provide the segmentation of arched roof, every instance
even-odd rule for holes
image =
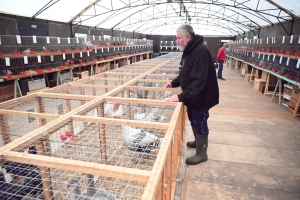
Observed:
[[[56,21],[107,29],[135,32],[146,34],[173,34],[178,26],[185,23],[192,25],[196,33],[203,35],[237,35],[245,32],[258,30],[260,27],[280,22],[291,21],[295,18],[300,16],[300,4],[295,0],[282,1],[280,0],[204,0],[200,1],[192,0],[100,0],[93,1],[89,0],[14,0],[0,0],[0,12],[10,14],[41,19]]]

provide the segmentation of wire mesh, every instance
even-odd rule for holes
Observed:
[[[5,109],[17,111],[23,111],[41,113],[52,114],[61,115],[66,114],[66,113],[79,107],[88,102],[89,101],[83,100],[74,99],[52,98],[33,96],[33,97],[28,99],[24,101],[17,101],[15,102],[10,105],[6,104],[0,105],[0,109]]]
[[[38,167],[33,164],[24,164],[16,162],[12,162],[4,160],[0,164],[1,168],[0,175],[1,192],[0,190],[1,198],[8,200],[14,200],[29,199],[36,200],[45,199],[45,195],[47,195],[48,199],[54,200],[91,199],[105,199],[109,200],[126,199],[140,199],[143,193],[145,186],[143,183],[133,181],[129,181],[116,178],[111,178],[108,176],[93,175],[88,172],[84,173],[76,171],[71,171],[52,168]],[[45,189],[45,182],[49,182]],[[31,146],[31,148],[35,148],[35,146]]]
[[[45,155],[48,157],[62,158],[70,160],[83,161],[102,164],[146,170],[151,171],[165,133],[165,129],[151,128],[144,128],[133,126],[128,126],[120,122],[116,124],[95,123],[76,120],[72,120],[65,124],[55,128],[54,132],[49,131],[50,134],[42,138],[41,139],[45,147]]]

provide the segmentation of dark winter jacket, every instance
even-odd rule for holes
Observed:
[[[219,91],[214,64],[211,54],[207,48],[202,44],[203,40],[203,36],[196,35],[187,45],[183,53],[181,62],[182,68],[178,77],[171,82],[172,87],[176,87],[181,86],[183,92],[178,95],[179,101],[184,103],[184,105],[196,110],[207,110],[219,103]]]

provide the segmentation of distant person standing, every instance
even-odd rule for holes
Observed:
[[[226,58],[226,56],[225,51],[228,46],[228,43],[224,43],[223,46],[224,47],[221,47],[218,51],[216,61],[217,62],[219,63],[218,74],[217,73],[217,78],[225,81],[225,80],[222,75],[224,61]]]
[[[204,47],[205,45],[208,49],[208,45],[207,41],[204,41],[203,43]]]

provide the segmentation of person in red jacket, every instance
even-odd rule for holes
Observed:
[[[219,63],[218,73],[217,78],[225,81],[225,80],[222,75],[224,61],[226,57],[225,50],[228,46],[228,43],[224,43],[223,46],[224,47],[221,47],[218,51],[216,61],[217,62]]]

